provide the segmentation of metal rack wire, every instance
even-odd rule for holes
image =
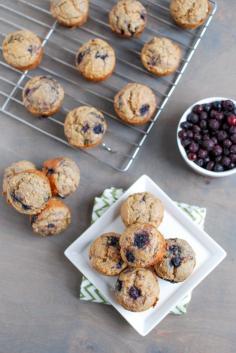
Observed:
[[[94,149],[83,151],[78,150],[78,153],[87,153],[116,169],[122,171],[127,171],[133,162],[145,141],[154,124],[160,115],[184,72],[191,58],[211,21],[216,9],[216,3],[211,0],[211,10],[207,22],[202,26],[194,31],[182,30],[174,24],[170,17],[168,0],[142,0],[143,4],[148,8],[148,25],[140,39],[123,40],[117,37],[111,32],[107,20],[107,14],[116,1],[90,0],[90,18],[86,25],[78,29],[68,29],[60,27],[53,19],[49,13],[49,0],[0,0],[0,42],[8,32],[24,28],[32,30],[42,38],[45,52],[44,58],[41,64],[36,70],[21,72],[11,67],[3,60],[1,47],[0,60],[0,110],[11,117],[68,146],[63,131],[63,123],[66,112],[81,104],[93,105],[102,111],[106,116],[109,126],[106,136],[102,145]],[[143,82],[152,88],[158,97],[158,107],[155,117],[147,124],[141,127],[127,125],[116,117],[113,107],[113,98],[116,92],[129,82]],[[21,93],[25,83],[30,77],[41,74],[54,76],[63,84],[66,94],[63,110],[54,116],[47,119],[37,119],[26,112],[22,104]],[[79,46],[92,37],[99,37],[108,41],[116,49],[117,61],[116,70],[110,79],[99,84],[87,82],[79,75],[74,66],[74,55]],[[155,35],[164,35],[174,40],[181,46],[183,53],[182,61],[179,69],[172,76],[157,78],[143,68],[139,56],[143,44]]]

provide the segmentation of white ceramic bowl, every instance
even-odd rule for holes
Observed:
[[[231,170],[220,172],[209,171],[203,168],[198,166],[197,164],[190,160],[188,158],[185,150],[181,143],[180,139],[178,136],[179,131],[181,130],[180,125],[182,122],[186,121],[187,117],[187,115],[191,112],[193,107],[198,104],[202,104],[209,103],[216,101],[227,100],[232,100],[236,105],[236,101],[232,99],[228,98],[220,97],[209,97],[211,98],[206,98],[198,101],[196,102],[187,109],[182,116],[179,122],[177,130],[177,141],[178,147],[182,157],[184,160],[188,165],[190,167],[196,172],[204,176],[217,178],[224,177],[232,175],[236,173],[236,168],[235,168]]]

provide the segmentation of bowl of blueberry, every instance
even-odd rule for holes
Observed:
[[[200,100],[187,109],[180,120],[177,131],[177,141],[180,152],[183,158],[192,169],[202,175],[212,177],[222,177],[231,175],[236,173],[236,101],[230,99],[219,97],[213,97]]]

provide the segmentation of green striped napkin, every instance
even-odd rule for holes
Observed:
[[[123,190],[112,187],[113,188],[106,189],[100,197],[96,197],[92,213],[92,223],[96,221],[116,200],[118,200],[123,193]],[[98,290],[93,285],[87,278],[83,277],[80,288],[80,299],[86,301],[105,304],[110,304]],[[176,202],[176,205],[182,210],[198,225],[203,228],[206,215],[206,209],[195,206],[192,206],[184,203],[180,203]],[[171,311],[172,314],[179,315],[185,314],[187,311],[187,306],[191,300],[191,293],[188,293]]]

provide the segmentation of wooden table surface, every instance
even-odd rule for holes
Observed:
[[[219,180],[208,179],[197,175],[187,168],[179,155],[176,145],[176,128],[179,117],[186,107],[195,101],[208,96],[223,96],[236,98],[235,84],[236,80],[235,60],[236,56],[236,37],[235,24],[236,2],[231,0],[218,0],[218,11],[184,76],[132,168],[125,174],[115,172],[81,153],[79,160],[82,176],[80,188],[68,201],[73,211],[73,224],[65,233],[57,237],[42,239],[32,234],[27,217],[22,217],[7,205],[2,198],[0,202],[0,231],[1,235],[0,258],[0,353],[123,353],[231,353],[235,352],[236,343],[235,326],[236,328],[235,263],[236,243],[235,238],[236,180],[235,176]],[[93,199],[109,186],[121,187],[125,189],[145,172],[164,189],[171,198],[188,203],[207,207],[206,231],[229,252],[226,260],[195,289],[187,315],[180,317],[169,315],[145,338],[138,335],[115,310],[108,306],[86,303],[78,300],[81,275],[67,260],[63,254],[66,247],[89,226]],[[31,160],[39,165],[45,159],[60,155],[75,157],[76,153],[68,148],[1,114],[0,125],[1,136],[0,143],[0,173],[12,162],[23,158]]]

